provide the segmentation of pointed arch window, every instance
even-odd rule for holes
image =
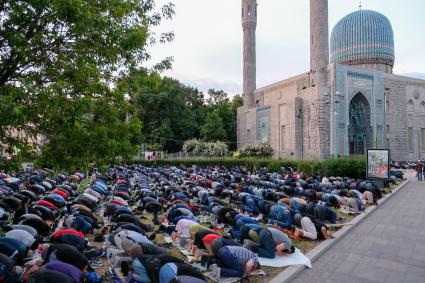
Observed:
[[[411,98],[408,102],[407,109],[408,112],[414,112],[414,103],[412,99]]]
[[[425,113],[425,101],[422,101],[420,104],[420,112]]]

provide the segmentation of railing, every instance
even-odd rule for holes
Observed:
[[[204,153],[195,153],[181,152],[177,152],[175,153],[171,153],[165,154],[165,157],[168,159],[175,159],[194,158],[203,158],[222,157],[230,157],[233,155],[230,153],[224,154]]]

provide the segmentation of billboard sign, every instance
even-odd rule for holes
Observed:
[[[389,179],[390,163],[390,158],[388,149],[367,149],[367,179]]]

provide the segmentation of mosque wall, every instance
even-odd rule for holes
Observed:
[[[379,72],[374,72],[341,65],[335,68],[333,63],[328,70],[329,94],[325,96],[315,87],[311,86],[311,79],[307,73],[262,88],[255,91],[255,97],[256,107],[250,108],[242,107],[238,109],[238,149],[246,144],[262,140],[270,143],[274,150],[275,158],[288,159],[317,159],[333,157],[336,153],[340,156],[350,155],[349,116],[349,103],[357,93],[361,93],[365,96],[370,106],[372,137],[368,147],[388,147],[391,151],[391,158],[397,160],[414,159],[425,159],[425,81]],[[320,134],[327,136],[327,140],[318,139]],[[329,154],[320,156],[321,151]],[[339,114],[335,120],[335,112]],[[323,113],[319,119],[319,112]],[[338,99],[340,103],[334,103]]]
[[[416,160],[425,158],[425,81],[411,78],[394,75],[388,75],[385,79],[385,85],[387,96],[388,113],[387,118],[387,128],[389,128],[389,134],[388,136],[389,146],[392,152],[392,158],[398,160]]]
[[[338,64],[334,64],[333,75],[331,85],[331,93],[329,97],[330,119],[330,140],[331,156],[335,157],[339,156],[362,155],[365,153],[367,148],[383,148],[386,146],[385,123],[385,102],[383,73],[371,71]]]
[[[320,146],[319,141],[319,120],[318,118],[320,105],[316,96],[316,89],[310,85],[311,80],[309,72],[257,90],[255,93],[257,105],[257,111],[269,107],[270,111],[269,131],[270,135],[269,141],[274,150],[275,158],[290,159],[318,159]]]
[[[284,159],[318,159],[319,145],[318,115],[319,109],[315,88],[310,86],[310,73],[306,73],[257,90],[255,92],[255,99],[256,107],[249,109],[242,107],[238,109],[238,149],[248,143],[248,138],[247,133],[251,133],[251,143],[257,141],[268,141],[274,149],[274,157]]]
[[[256,143],[256,108],[247,108],[244,106],[238,108],[237,113],[237,145],[238,149],[242,147],[247,144]]]
[[[386,17],[374,11],[359,10],[348,15],[334,27],[331,38],[331,65],[328,59],[329,50],[328,37],[328,0],[310,0],[310,72],[299,75],[256,90],[251,94],[251,90],[255,88],[255,73],[248,74],[244,65],[244,106],[238,109],[237,136],[238,148],[258,141],[269,142],[275,151],[275,158],[290,159],[312,159],[321,160],[333,157],[365,154],[367,148],[390,148],[391,158],[397,160],[425,159],[425,81],[395,75],[391,74],[394,61],[394,40],[391,24]],[[251,31],[250,38],[244,38],[244,61],[255,64],[255,39],[256,11],[246,14],[244,13],[256,5],[256,0],[242,0],[242,11],[244,32]],[[367,26],[370,33],[368,37],[361,36],[361,32]],[[383,49],[382,40],[386,43]],[[252,52],[246,52],[250,47]],[[363,48],[361,52],[356,49]]]

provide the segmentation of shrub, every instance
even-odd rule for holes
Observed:
[[[207,153],[209,153],[213,155],[224,155],[228,153],[228,146],[224,142],[218,141],[213,143],[211,142],[205,143],[205,147],[207,148]]]
[[[15,158],[10,159],[6,159],[2,157],[0,157],[0,170],[6,172],[8,172],[17,171],[21,169],[20,162]]]
[[[321,162],[321,171],[324,175],[331,176],[338,176],[356,178],[365,178],[366,172],[365,173],[366,167],[366,158],[363,157],[359,158],[349,158],[329,159]]]
[[[272,161],[268,163],[267,168],[269,172],[281,172],[282,170],[282,162],[278,161]]]
[[[240,151],[240,156],[243,157],[263,157],[263,158],[272,156],[273,152],[273,150],[270,144],[263,142],[257,142],[259,143],[252,144],[248,144],[242,147]]]
[[[310,176],[311,176],[317,173],[320,169],[320,163],[316,161],[299,161],[296,167],[298,171],[306,174]]]
[[[355,178],[365,178],[366,162],[366,158],[349,158],[331,159],[320,162],[316,161],[277,160],[258,158],[237,158],[225,157],[223,158],[202,158],[180,159],[162,159],[150,161],[146,160],[129,161],[128,163],[134,163],[149,166],[161,165],[182,166],[189,167],[193,165],[206,166],[223,166],[229,168],[237,166],[243,166],[250,171],[254,168],[257,170],[261,168],[267,168],[269,172],[280,172],[282,167],[291,167],[310,176],[311,176],[318,172],[322,173],[323,176],[335,176]]]
[[[184,152],[188,152],[195,153],[205,152],[205,147],[204,142],[201,141],[196,139],[192,139],[184,142],[182,149]]]
[[[206,153],[211,155],[214,156],[226,155],[228,152],[228,147],[225,143],[220,141],[214,142],[205,142],[200,140],[194,139],[190,140],[185,141],[182,148],[183,152],[190,153]]]

